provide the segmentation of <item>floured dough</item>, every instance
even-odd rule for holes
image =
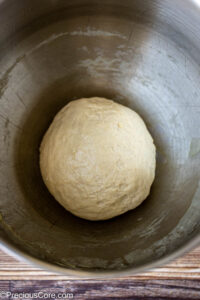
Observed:
[[[149,194],[151,185],[155,176],[155,147],[152,138],[140,116],[132,110],[124,106],[107,99],[94,97],[96,98],[85,98],[70,102],[56,115],[52,123],[46,133],[41,144],[40,151],[40,166],[42,175],[45,183],[51,193],[59,203],[69,211],[75,215],[90,220],[101,220],[108,219],[121,214],[138,206]]]

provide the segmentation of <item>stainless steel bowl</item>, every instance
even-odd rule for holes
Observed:
[[[181,254],[198,243],[200,226],[200,2],[192,0],[61,0],[0,0],[0,7],[0,202],[0,233],[3,247],[15,254],[50,270],[78,276],[115,276],[139,272],[159,265]],[[157,170],[156,179],[149,197],[140,207],[121,216],[104,222],[91,222],[75,217],[63,209],[48,192],[41,178],[38,161],[39,155],[38,148],[43,135],[57,111],[69,101],[82,97],[101,96],[113,99],[136,110],[144,119],[154,138],[157,148]]]

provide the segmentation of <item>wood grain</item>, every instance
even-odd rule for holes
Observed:
[[[187,280],[184,281],[180,280],[175,281],[171,280],[164,281],[160,280],[146,280],[148,281],[140,280],[127,279],[122,281],[116,280],[77,280],[73,282],[69,280],[61,281],[10,281],[0,281],[0,290],[5,291],[9,291],[13,293],[42,293],[53,293],[58,294],[65,293],[72,294],[74,299],[131,299],[136,300],[143,299],[147,299],[151,300],[156,299],[162,300],[171,299],[188,299],[186,300],[200,299],[200,295],[199,282]]]
[[[169,264],[153,270],[149,272],[127,277],[110,279],[79,279],[61,275],[46,271],[26,263],[18,261],[0,250],[0,291],[9,291],[13,293],[35,293],[39,292],[48,293],[66,293],[73,294],[73,299],[131,299],[136,300],[143,299],[150,300],[157,299],[161,300],[174,299],[185,299],[189,300],[196,299],[200,299],[200,247],[181,258]]]

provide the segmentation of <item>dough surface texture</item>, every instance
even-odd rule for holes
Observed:
[[[155,176],[155,169],[156,163],[155,159],[156,149],[151,136],[140,116],[132,110],[111,100],[95,97],[93,98],[84,98],[70,102],[58,112],[43,138],[40,148],[40,167],[43,179],[49,191],[62,206],[75,215],[88,220],[103,220],[111,218],[121,214],[138,206],[148,195]]]

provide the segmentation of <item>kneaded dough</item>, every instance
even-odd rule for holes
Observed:
[[[121,214],[138,206],[149,194],[151,185],[155,176],[155,156],[156,150],[152,138],[140,116],[132,110],[111,100],[95,97],[93,98],[85,98],[70,102],[62,109],[58,112],[46,133],[42,141],[40,149],[40,166],[43,179],[50,192],[61,205],[76,216],[90,220],[103,220],[111,218]]]

